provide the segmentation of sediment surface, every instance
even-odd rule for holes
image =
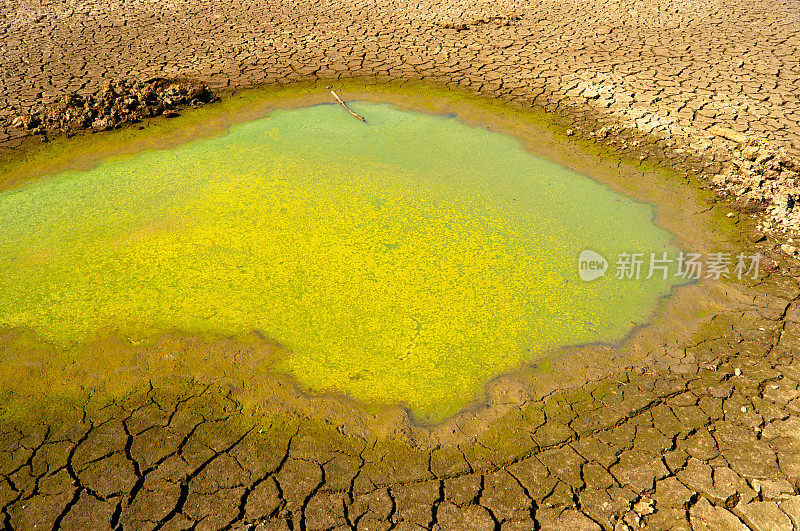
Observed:
[[[800,289],[784,243],[759,283],[716,309],[694,340],[667,343],[649,353],[652,364],[514,405],[479,431],[470,426],[484,417],[468,411],[450,425],[470,436],[424,440],[424,430],[402,422],[389,435],[354,434],[304,417],[251,423],[230,388],[195,384],[143,392],[111,404],[91,404],[64,412],[43,407],[27,416],[4,416],[0,449],[0,502],[6,527],[123,528],[406,529],[613,529],[617,526],[658,529],[791,529],[800,525],[800,375],[796,358],[800,345]],[[630,128],[650,136],[641,157],[663,158],[677,167],[691,162],[707,176],[721,172],[740,150],[738,141],[709,131],[714,125],[769,141],[777,148],[797,149],[800,132],[797,2],[421,2],[264,2],[216,0],[208,2],[5,2],[0,17],[2,149],[11,154],[23,148],[26,131],[11,124],[15,115],[70,92],[98,93],[111,78],[192,77],[218,89],[309,80],[360,77],[433,81],[572,116],[578,123]],[[770,255],[776,243],[770,239],[747,247]]]
[[[757,133],[782,145],[796,145],[800,135],[798,40],[796,29],[799,8],[795,2],[719,1],[664,2],[549,1],[541,2],[353,2],[301,1],[289,7],[279,2],[214,0],[210,2],[109,2],[102,5],[86,2],[12,0],[5,2],[2,17],[3,116],[34,107],[37,102],[73,91],[99,91],[109,79],[190,76],[209,81],[216,87],[356,76],[434,80],[524,103],[536,103],[553,110],[577,104],[610,115],[646,131],[666,132],[700,150],[726,144],[705,132],[711,125],[722,124],[736,131]],[[6,128],[6,138],[20,133]]]

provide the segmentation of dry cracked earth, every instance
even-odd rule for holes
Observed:
[[[156,387],[121,401],[0,422],[0,515],[7,529],[646,529],[792,529],[800,526],[800,359],[800,293],[796,267],[784,255],[774,265],[749,298],[709,318],[699,341],[664,346],[647,369],[631,370],[527,402],[458,444],[421,442],[419,427],[384,437],[363,437],[301,416],[251,421],[229,388],[188,383],[183,390]],[[738,150],[737,143],[708,131],[715,124],[797,150],[800,133],[799,2],[671,0],[642,2],[599,0],[444,2],[302,0],[296,3],[244,0],[110,2],[3,0],[0,9],[0,139],[5,156],[24,149],[25,131],[10,125],[14,115],[69,92],[96,93],[111,79],[194,78],[219,89],[352,77],[431,81],[570,116],[648,135],[648,153],[677,166],[697,157],[702,175],[718,173]],[[756,247],[767,255],[778,245],[770,237]],[[469,426],[470,412],[453,426]]]

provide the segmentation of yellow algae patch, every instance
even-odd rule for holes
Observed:
[[[225,136],[106,162],[88,172],[69,171],[0,196],[0,329],[23,326],[60,345],[82,343],[109,332],[139,339],[170,330],[237,335],[256,328],[292,353],[274,366],[316,391],[338,390],[366,402],[407,404],[418,417],[433,420],[450,415],[478,396],[487,380],[558,345],[617,339],[650,313],[657,298],[669,289],[669,280],[626,282],[605,278],[587,284],[576,277],[576,255],[587,246],[604,253],[670,250],[668,234],[652,225],[650,208],[624,198],[583,177],[525,152],[514,139],[461,124],[454,119],[404,112],[385,105],[354,104],[370,123],[366,126],[329,105],[273,113],[263,119],[236,126]]]

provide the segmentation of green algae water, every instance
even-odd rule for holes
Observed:
[[[309,390],[342,392],[368,403],[407,405],[418,418],[438,421],[480,396],[486,381],[559,346],[621,339],[634,325],[645,321],[674,281],[662,278],[619,280],[610,274],[588,283],[578,279],[577,256],[589,248],[611,259],[622,252],[675,253],[669,234],[652,224],[652,207],[632,201],[583,176],[525,151],[517,139],[460,123],[456,118],[409,112],[391,106],[355,102],[352,106],[370,122],[360,123],[334,104],[272,112],[261,119],[237,125],[220,137],[193,141],[175,148],[106,160],[90,171],[67,171],[0,195],[0,329],[28,327],[46,340],[66,347],[109,334],[142,339],[173,330],[193,333],[240,334],[256,329],[281,343],[291,354],[276,363],[275,370],[291,374]]]

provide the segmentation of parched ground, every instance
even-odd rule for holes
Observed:
[[[361,437],[303,418],[248,424],[240,404],[225,386],[188,386],[183,393],[158,388],[110,405],[4,421],[0,441],[0,513],[7,528],[124,529],[256,528],[271,529],[627,529],[790,529],[800,526],[800,363],[800,288],[791,267],[781,260],[750,297],[713,316],[698,342],[666,346],[653,354],[653,368],[625,373],[533,401],[498,419],[467,443],[428,445],[417,441],[414,430],[385,437]],[[292,2],[242,0],[105,2],[4,0],[0,9],[0,108],[2,149],[18,150],[24,134],[9,121],[15,113],[70,91],[98,92],[109,79],[189,76],[222,88],[348,77],[429,80],[553,111],[629,127],[651,135],[660,155],[677,164],[699,154],[713,173],[728,161],[735,143],[707,132],[717,124],[796,148],[800,145],[800,70],[798,2],[609,1],[475,2],[382,1]]]
[[[580,104],[648,132],[670,132],[664,144],[686,142],[700,152],[715,147],[707,127],[717,124],[762,135],[779,143],[800,147],[800,64],[798,57],[800,9],[796,1],[672,1],[546,0],[539,2],[491,1],[474,2],[390,1],[313,1],[283,2],[246,0],[105,2],[4,0],[0,15],[0,63],[3,99],[0,110],[3,116],[70,91],[98,91],[108,79],[159,76],[194,76],[218,86],[289,82],[302,79],[358,76],[434,80],[527,104],[535,103],[552,110]],[[19,134],[7,127],[5,135]]]

